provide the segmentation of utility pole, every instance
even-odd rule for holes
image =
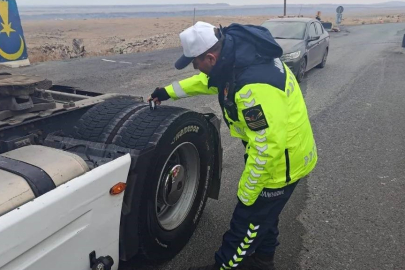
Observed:
[[[284,16],[286,16],[287,6],[286,8],[287,0],[284,0]]]

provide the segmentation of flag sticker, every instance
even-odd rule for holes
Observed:
[[[26,59],[28,58],[26,45],[16,2],[16,0],[0,0],[0,62],[4,62],[20,60]]]

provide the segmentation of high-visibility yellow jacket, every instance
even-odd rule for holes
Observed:
[[[228,110],[224,110],[224,116],[229,125],[231,136],[242,139],[246,144],[246,150],[247,158],[245,167],[239,182],[238,197],[246,205],[252,205],[259,196],[265,196],[262,188],[277,189],[282,188],[297,181],[310,173],[317,163],[317,150],[303,95],[294,75],[287,66],[277,59],[271,64],[256,65],[237,78],[238,89],[235,94],[234,100],[237,110],[237,120],[230,118]],[[215,87],[208,88],[208,78],[204,73],[200,74],[172,84],[165,88],[171,98],[176,99],[199,95],[218,94],[219,90]]]

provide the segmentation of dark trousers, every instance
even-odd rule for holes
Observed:
[[[251,255],[253,252],[270,255],[274,253],[279,244],[278,240],[279,230],[278,231],[279,216],[281,212],[291,196],[298,182],[298,181],[281,189],[264,189],[260,196],[252,206],[247,206],[239,201],[234,211],[229,230],[224,234],[222,245],[215,255],[215,259],[218,264],[222,266],[222,269],[228,269],[231,267],[235,267],[247,256]]]

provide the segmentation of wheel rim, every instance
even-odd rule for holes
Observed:
[[[300,81],[304,78],[305,74],[306,66],[306,61],[304,57],[301,62],[300,69],[299,77]]]
[[[162,228],[169,231],[175,229],[181,225],[187,217],[194,202],[197,193],[200,174],[200,162],[199,153],[196,147],[191,143],[186,142],[180,145],[171,153],[165,163],[159,179],[158,190],[156,194],[155,205],[156,205],[155,210],[158,221]]]

